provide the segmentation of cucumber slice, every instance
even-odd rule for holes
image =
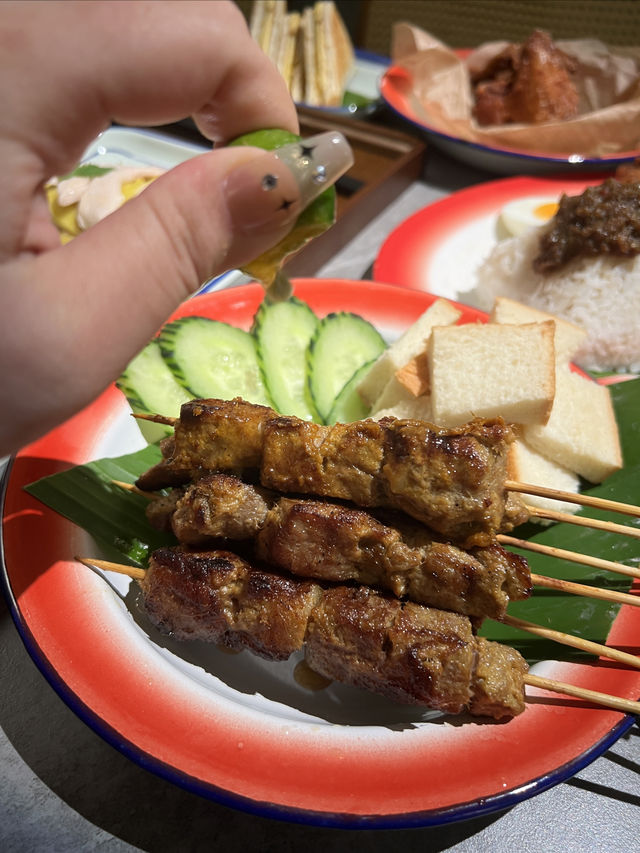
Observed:
[[[255,338],[249,333],[225,323],[193,315],[165,324],[158,338],[163,356],[178,381],[196,398],[210,398],[229,399],[241,397],[248,402],[265,405],[271,405],[260,371]]]
[[[181,404],[192,398],[183,386],[178,383],[162,355],[158,340],[153,340],[132,360],[115,384],[125,395],[134,413],[150,414],[155,413],[178,418]],[[138,425],[145,439],[150,443],[155,443],[173,431],[171,427],[146,421],[137,421]]]
[[[361,366],[377,358],[386,347],[385,341],[373,325],[358,315],[348,312],[331,313],[321,321],[315,334],[310,343],[308,353],[308,379],[311,396],[322,419],[326,422],[336,398],[347,382]]]
[[[354,375],[347,382],[336,398],[326,419],[326,424],[343,423],[349,423],[367,418],[371,408],[363,400],[358,391],[359,385],[370,370],[376,359],[372,359],[355,371]]]
[[[255,317],[253,331],[257,341],[258,356],[267,390],[275,409],[282,414],[294,415],[305,420],[319,420],[319,416],[311,399],[306,380],[306,356],[308,345],[318,326],[319,320],[307,304],[295,298],[275,303],[263,301]]]

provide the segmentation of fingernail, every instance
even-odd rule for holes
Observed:
[[[230,215],[235,227],[242,231],[252,231],[270,225],[275,229],[293,220],[318,196],[353,165],[353,155],[349,145],[342,133],[330,131],[288,145],[255,158],[234,169],[225,180],[225,194]]]
[[[289,167],[295,176],[300,190],[303,209],[350,168],[354,163],[353,153],[345,137],[338,131],[329,131],[279,148],[273,152],[278,159]]]

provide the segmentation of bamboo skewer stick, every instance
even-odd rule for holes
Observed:
[[[139,567],[125,564],[121,564],[105,560],[75,556],[77,561],[90,568],[99,568],[107,571],[111,571],[128,576],[136,580],[141,580],[145,578],[146,570]]]
[[[559,631],[534,624],[506,614],[499,621],[505,624],[547,639],[599,656],[604,657],[635,668],[640,670],[640,657],[614,648]]]
[[[531,516],[559,522],[567,523],[612,533],[617,533],[640,539],[640,528],[584,516],[580,516],[555,510],[526,505],[527,510]]]
[[[508,616],[499,621],[529,632],[603,657],[607,657],[640,669],[640,658],[619,650],[526,622],[515,617]],[[640,702],[635,702],[608,694],[589,690],[565,683],[541,677],[529,673],[522,678],[525,685],[534,686],[554,692],[584,699],[606,707],[632,714],[640,714]],[[87,558],[76,556],[76,560],[89,568],[93,567],[126,575],[137,580],[143,580],[146,571],[141,568],[99,559]]]
[[[637,716],[640,712],[640,702],[622,698],[557,681],[529,673],[524,676],[524,684],[546,690],[578,698]]]
[[[640,570],[616,562],[546,545],[506,535],[500,534],[495,537],[502,545],[509,545],[522,549],[589,566],[593,568],[602,569],[635,578],[640,578]]]
[[[134,418],[145,420],[170,426],[175,426],[179,422],[179,418],[160,415],[158,414],[132,413]]]
[[[640,517],[640,506],[632,505],[595,496],[563,491],[547,487],[533,485],[505,479],[504,486],[507,490],[574,503],[633,516]]]
[[[539,575],[531,573],[531,581],[536,585],[566,593],[622,604],[638,607],[640,607],[640,596],[634,595],[613,590],[609,590],[564,580]]]
[[[157,497],[157,495],[151,492],[145,491],[137,487],[135,484],[123,481],[115,480],[111,480],[112,484],[117,486],[126,491],[133,493],[151,500]]]

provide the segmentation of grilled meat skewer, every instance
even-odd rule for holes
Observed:
[[[325,426],[278,414],[271,409],[237,400],[196,400],[183,404],[173,437],[162,446],[165,459],[138,478],[137,487],[148,491],[186,483],[213,471],[254,475],[263,486],[285,493],[300,493],[349,500],[362,507],[385,507],[400,510],[433,529],[442,537],[468,546],[489,544],[495,531],[508,532],[528,517],[520,498],[506,490],[508,448],[515,435],[501,419],[477,420],[457,429],[443,429],[421,421],[386,418]]]
[[[355,507],[320,500],[286,498],[243,482],[231,474],[209,474],[185,489],[177,489],[167,497],[159,497],[148,505],[147,514],[153,526],[172,530],[181,544],[201,545],[214,539],[235,540],[253,540],[254,552],[260,560],[298,576],[341,583],[352,581],[389,590],[398,597],[471,616],[477,621],[485,617],[502,618],[509,601],[525,599],[531,594],[531,576],[525,559],[505,550],[496,542],[488,546],[472,548],[467,552],[454,545],[434,539],[424,527],[399,513],[378,517]]]
[[[156,550],[140,583],[146,611],[156,626],[181,640],[201,640],[252,651],[269,660],[283,660],[304,647],[307,663],[321,675],[358,687],[364,687],[396,701],[427,706],[449,713],[463,712],[502,719],[524,711],[524,679],[528,665],[514,649],[475,636],[468,617],[389,598],[367,587],[338,586],[326,589],[313,582],[298,580],[267,572],[226,551],[193,552],[181,547]]]

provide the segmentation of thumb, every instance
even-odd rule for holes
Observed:
[[[118,317],[117,302],[138,309],[148,317],[147,333],[153,334],[169,313],[209,278],[253,260],[282,239],[291,230],[302,210],[349,168],[353,160],[349,145],[340,133],[328,132],[271,152],[249,147],[225,148],[188,160],[154,181],[140,195],[45,260],[54,279],[64,270],[65,288],[71,301],[73,289],[84,290],[90,280],[93,305]]]
[[[67,289],[84,286],[90,280],[94,300],[104,298],[108,310],[113,311],[114,301],[124,300],[130,307],[137,305],[149,315],[150,325],[156,328],[171,311],[209,278],[247,262],[275,244],[291,230],[302,208],[300,193],[292,174],[274,155],[260,149],[244,147],[211,152],[185,162],[153,181],[141,194],[89,229],[57,253],[55,260],[49,255],[50,271],[58,264],[66,269]],[[69,282],[69,269],[79,273]]]
[[[145,345],[174,309],[209,277],[252,260],[285,236],[308,203],[341,175],[353,163],[350,148],[340,133],[330,132],[272,152],[246,147],[220,149],[189,160],[154,181],[141,194],[63,247],[15,262],[4,278],[7,286],[0,289],[0,309],[13,319],[0,345],[0,360],[21,358],[26,375],[13,387],[10,381],[0,391],[0,406],[11,406],[18,417],[26,380],[33,393],[25,417],[33,422],[39,435],[87,404],[122,371],[130,359]],[[25,422],[19,435],[30,439],[33,431]]]

